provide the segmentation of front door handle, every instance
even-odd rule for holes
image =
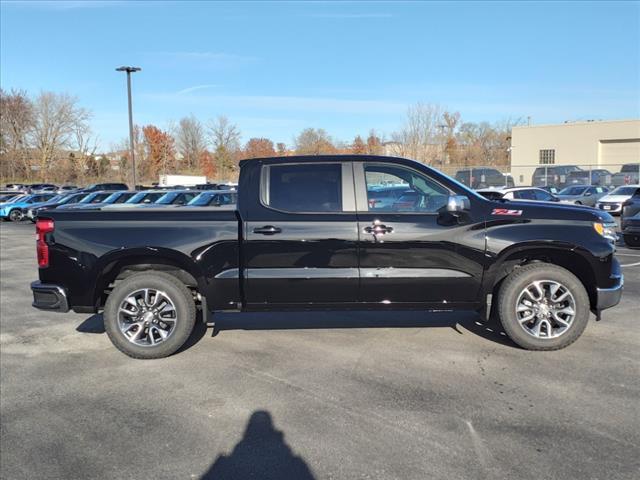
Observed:
[[[282,232],[281,228],[270,225],[266,225],[266,226],[254,228],[253,233],[265,235],[274,235]]]
[[[375,235],[381,235],[389,233],[391,233],[394,231],[393,227],[388,227],[385,225],[377,223],[375,223],[372,225],[364,228],[364,232],[367,233]]]

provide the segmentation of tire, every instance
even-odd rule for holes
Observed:
[[[590,313],[590,300],[585,288],[578,278],[566,269],[552,264],[542,263],[532,263],[516,269],[504,281],[498,294],[498,315],[500,323],[509,337],[523,349],[545,351],[562,349],[576,341],[586,328]],[[525,290],[538,294],[543,298],[542,303],[534,302]],[[533,305],[530,310],[515,311],[519,308],[528,309],[527,302]],[[520,322],[533,314],[533,320]],[[555,285],[560,285],[553,295],[551,292]],[[552,299],[560,300],[562,296],[566,298],[556,303]],[[538,282],[538,290],[533,282]],[[567,312],[574,312],[572,317]]]
[[[13,222],[20,222],[23,220],[24,216],[21,210],[19,209],[14,209],[9,212],[9,219]]]
[[[105,329],[113,345],[129,357],[140,359],[154,359],[167,357],[182,347],[192,333],[195,324],[196,310],[192,293],[180,280],[164,272],[150,271],[135,274],[118,282],[106,301],[104,312]],[[121,312],[121,307],[128,309],[127,313]],[[129,300],[136,299],[135,305]],[[154,303],[154,308],[149,307]]]
[[[640,234],[626,234],[623,236],[624,238],[625,245],[631,248],[640,248]]]

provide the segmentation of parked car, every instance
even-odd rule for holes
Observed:
[[[0,218],[4,219],[8,219],[14,222],[22,221],[24,217],[24,209],[39,205],[49,200],[55,196],[54,194],[45,193],[43,194],[32,194],[16,197],[16,201],[4,203],[0,208]]]
[[[497,200],[530,201],[555,202],[559,202],[559,198],[543,189],[532,187],[514,187],[512,188],[490,189],[482,189],[477,191],[477,193],[490,200]]]
[[[550,185],[562,188],[566,186],[569,175],[572,172],[581,170],[580,167],[573,165],[549,165],[545,166],[537,167],[534,171],[532,178],[532,186],[537,187],[549,186]]]
[[[54,184],[42,183],[37,183],[35,184],[31,184],[27,186],[29,193],[55,193],[58,187]]]
[[[389,186],[373,185],[368,189],[368,200],[370,209],[382,210],[390,208],[404,193],[410,189],[408,184],[402,184],[400,185],[393,185]]]
[[[102,210],[114,209],[133,208],[138,207],[142,205],[149,204],[153,203],[163,196],[166,192],[162,190],[147,190],[138,192],[123,203],[107,205],[103,206]]]
[[[123,183],[119,183],[112,182],[108,183],[99,183],[91,185],[81,190],[85,192],[106,191],[124,191],[128,190],[128,186]]]
[[[0,194],[0,203],[6,202],[12,198],[22,195],[22,193],[18,191],[1,191]]]
[[[608,194],[603,187],[584,185],[574,185],[566,187],[555,196],[563,203],[570,203],[578,205],[584,205],[593,207],[600,198]]]
[[[165,192],[162,196],[152,203],[144,205],[146,207],[158,207],[174,205],[175,206],[180,206],[188,204],[193,199],[198,196],[199,192],[196,190],[175,190],[173,191]]]
[[[473,189],[502,186],[513,187],[514,183],[513,178],[509,175],[507,176],[495,168],[482,167],[478,168],[465,168],[457,171],[455,175],[456,180]]]
[[[204,191],[191,200],[186,206],[215,206],[232,205],[237,203],[237,192],[228,190],[216,190],[212,191]]]
[[[87,195],[79,201],[74,203],[70,203],[63,205],[58,206],[56,210],[76,209],[83,206],[97,204],[102,202],[114,192],[111,191],[101,191],[97,192],[81,192]]]
[[[640,212],[640,189],[637,189],[635,193],[627,200],[622,204],[621,219],[621,229],[624,230],[626,223],[626,221],[635,215]]]
[[[57,193],[61,194],[70,193],[80,190],[77,186],[73,185],[63,185],[58,188]]]
[[[550,186],[537,187],[535,188],[540,188],[552,194],[553,195],[557,195],[561,189],[555,186],[549,185]]]
[[[627,219],[623,228],[622,229],[623,238],[626,245],[631,248],[640,248],[640,211],[633,216]]]
[[[226,310],[334,309],[357,308],[385,310],[404,308],[486,311],[488,295],[506,334],[521,347],[536,350],[555,350],[573,343],[587,326],[591,312],[598,314],[620,302],[624,276],[615,254],[615,222],[607,212],[555,203],[502,201],[492,203],[439,171],[411,160],[371,156],[321,156],[246,160],[240,163],[240,186],[237,210],[205,208],[72,211],[53,210],[36,223],[39,280],[31,285],[35,308],[54,311],[96,312],[103,310],[106,333],[117,348],[133,358],[161,358],[176,352],[193,332],[197,307],[202,308],[202,320],[208,322],[211,311]],[[369,207],[367,179],[381,175],[393,176],[427,199],[414,212],[380,211]]]
[[[611,184],[614,186],[617,186],[639,184],[640,182],[640,163],[630,163],[622,166],[621,171],[613,175]]]
[[[44,212],[55,209],[64,205],[76,204],[89,195],[89,193],[80,192],[74,193],[58,196],[46,202],[36,206],[32,206],[26,209],[25,216],[33,222],[35,222],[38,215]]]
[[[6,189],[11,190],[13,190],[22,191],[27,189],[28,185],[19,183],[11,183],[5,185]]]
[[[637,193],[640,185],[635,185],[619,186],[599,199],[596,204],[596,208],[603,210],[615,215],[621,213],[623,204]]]
[[[114,192],[102,192],[104,193],[108,193],[107,197],[100,201],[81,204],[76,205],[73,209],[100,209],[110,205],[119,205],[124,203],[139,192],[133,191],[116,191]]]
[[[0,202],[0,207],[8,204],[13,203],[22,199],[28,195],[21,192],[17,193],[19,194],[13,196],[9,195]]]
[[[567,177],[566,185],[592,185],[601,186],[610,185],[612,181],[612,173],[605,169],[592,169],[590,170],[575,170],[569,173]]]

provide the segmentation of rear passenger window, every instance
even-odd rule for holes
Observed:
[[[300,164],[271,165],[264,167],[262,191],[263,204],[279,210],[302,213],[303,212],[342,212],[342,164],[324,164],[312,163],[308,165]]]
[[[536,200],[535,191],[531,190],[521,190],[519,191],[515,191],[514,194],[514,198],[518,199],[529,200]]]

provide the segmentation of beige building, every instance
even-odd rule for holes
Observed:
[[[530,185],[535,168],[542,165],[577,165],[584,169],[597,168],[606,169],[613,173],[619,172],[623,163],[640,163],[640,120],[618,120],[616,121],[598,121],[576,122],[552,125],[521,126],[512,128],[511,155],[511,173],[517,185]]]

